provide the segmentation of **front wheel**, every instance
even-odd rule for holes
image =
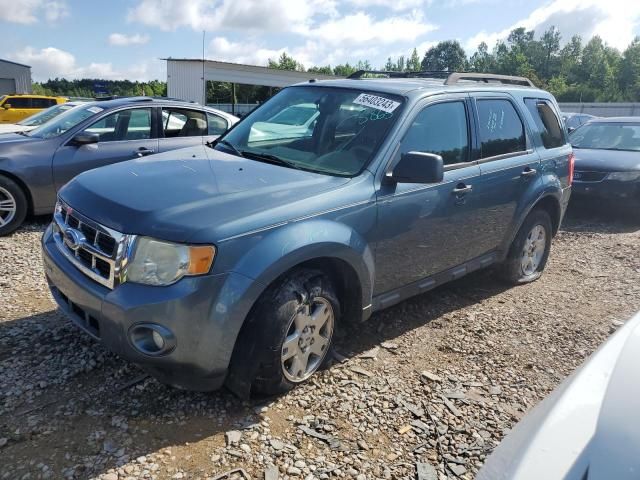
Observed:
[[[4,176],[0,176],[0,236],[7,235],[17,229],[24,221],[26,217],[28,208],[27,203],[27,199],[22,189],[12,180]]]
[[[253,384],[253,392],[270,395],[286,392],[309,378],[323,366],[330,357],[329,353],[332,344],[333,334],[340,316],[340,305],[331,282],[327,276],[318,271],[302,269],[284,278],[266,292],[259,301],[254,311],[255,317],[250,322],[264,322],[264,335],[257,349],[261,353],[256,356],[262,360]]]
[[[521,284],[533,282],[541,276],[547,262],[551,246],[552,232],[552,226],[550,216],[546,211],[539,209],[534,209],[526,218],[511,245],[507,258],[500,267],[502,276],[508,282],[514,284]]]

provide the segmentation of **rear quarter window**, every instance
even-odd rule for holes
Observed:
[[[507,154],[526,151],[526,138],[523,124],[512,102],[506,99],[477,99],[476,103],[478,112],[479,130],[479,136],[481,144],[481,158],[487,158]]]
[[[544,99],[527,98],[524,103],[534,119],[537,133],[540,137],[543,145],[546,149],[556,148],[564,145],[566,141],[562,127],[553,107],[550,102]]]

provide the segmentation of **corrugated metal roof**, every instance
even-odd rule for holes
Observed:
[[[0,58],[0,62],[2,62],[11,64],[19,66],[29,68],[30,70],[31,66],[8,60]]]

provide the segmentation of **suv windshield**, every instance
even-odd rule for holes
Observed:
[[[354,176],[363,170],[376,152],[399,115],[405,100],[393,94],[365,92],[361,90],[314,86],[310,87],[287,87],[248,116],[214,147],[219,150],[253,159],[300,169],[340,176]]]
[[[27,126],[37,126],[41,125],[62,113],[73,108],[74,105],[64,104],[60,104],[55,106],[54,106],[33,115],[21,121],[17,122],[18,125]]]
[[[26,133],[26,135],[38,138],[48,138],[57,137],[80,123],[86,119],[104,110],[103,108],[96,106],[89,105],[83,106],[79,106],[76,108],[72,108],[54,118],[50,121]]]
[[[592,122],[582,126],[573,132],[570,136],[571,145],[575,148],[596,149],[617,150],[640,151],[640,123],[596,123]]]

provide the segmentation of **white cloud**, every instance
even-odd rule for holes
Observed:
[[[233,0],[139,0],[138,4],[127,13],[128,20],[159,28],[168,31],[183,27],[187,27],[197,30],[215,30],[239,28],[243,30],[266,31],[283,31],[300,29],[308,26],[316,15],[333,16],[337,15],[336,0],[245,0],[241,1]]]
[[[69,10],[65,0],[0,0],[0,20],[14,23],[27,24],[33,24],[39,21],[40,17],[44,17],[47,22],[54,23],[63,18],[69,15]]]
[[[348,0],[349,3],[360,9],[366,9],[372,7],[384,7],[396,11],[402,11],[411,10],[424,7],[425,5],[430,4],[432,0],[397,0],[393,1],[389,0]]]
[[[143,35],[139,34],[129,35],[118,33],[113,33],[109,35],[108,41],[110,45],[117,46],[141,45],[148,43],[149,39],[149,35]]]
[[[253,42],[233,42],[224,37],[215,37],[209,44],[208,52],[210,56],[216,60],[247,64],[266,65],[269,58],[275,59],[288,49],[284,48],[278,49],[265,48]]]
[[[400,42],[414,42],[421,36],[438,28],[425,21],[423,15],[417,11],[407,16],[389,17],[379,20],[364,12],[360,12],[329,20],[301,33],[305,35],[328,45],[347,45],[352,46],[356,45],[363,46],[387,45]]]
[[[9,59],[32,66],[32,73],[35,81],[45,81],[51,78],[65,78],[69,79],[80,78],[94,78],[116,80],[125,79],[133,81],[144,81],[152,79],[165,79],[164,68],[164,63],[159,60],[154,63],[141,62],[123,69],[115,69],[110,62],[103,63],[93,62],[87,65],[78,65],[73,54],[54,47],[49,47],[38,50],[32,47],[27,47],[13,54],[8,55]]]
[[[587,40],[594,35],[599,35],[610,45],[622,50],[634,39],[634,32],[640,21],[640,2],[625,0],[609,0],[605,3],[600,0],[556,0],[533,11],[529,16],[498,32],[490,32],[482,31],[467,40],[465,46],[468,52],[474,52],[480,42],[485,41],[491,49],[498,40],[504,40],[514,28],[523,27],[529,30],[535,30],[538,35],[551,26],[556,26],[563,35],[563,41],[568,41],[572,35],[578,34],[582,36],[583,40]]]

